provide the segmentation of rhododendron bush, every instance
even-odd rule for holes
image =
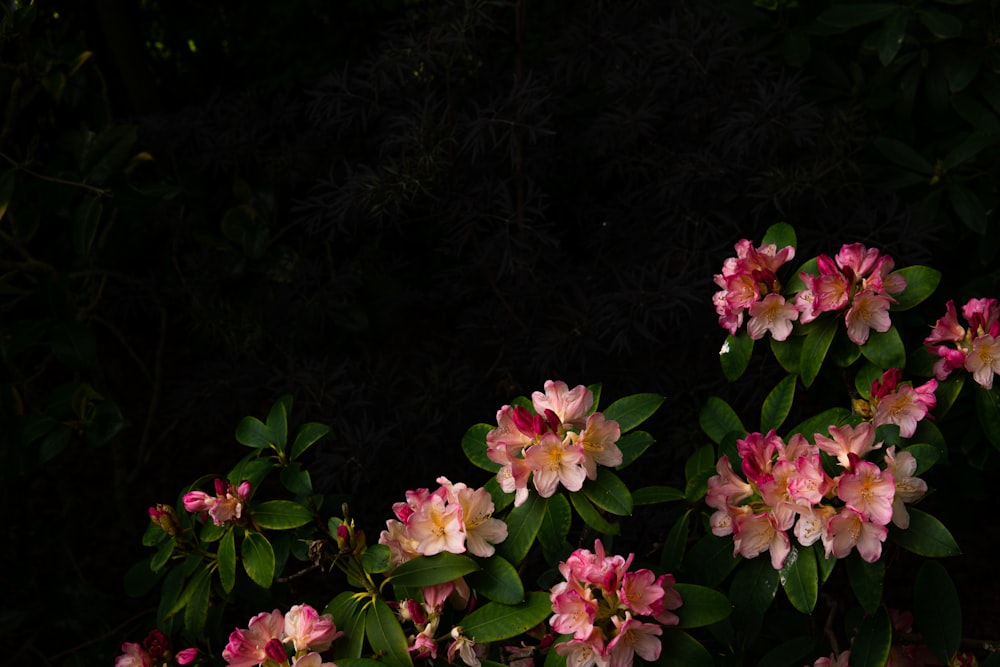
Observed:
[[[941,275],[929,266],[897,267],[890,255],[854,242],[796,265],[796,238],[790,225],[777,224],[760,243],[741,239],[715,279],[723,374],[738,383],[754,358],[774,361],[761,376],[778,380],[759,389],[759,414],[743,414],[720,398],[709,398],[698,418],[708,443],[660,443],[639,427],[662,406],[665,398],[653,393],[625,396],[601,408],[601,388],[548,380],[539,390],[499,407],[493,422],[471,426],[459,446],[484,479],[457,481],[441,476],[385,500],[385,527],[357,526],[348,504],[335,505],[313,489],[306,454],[330,429],[308,421],[290,433],[291,397],[279,399],[264,420],[248,416],[236,428],[236,440],[250,450],[226,475],[201,477],[177,501],[151,507],[145,541],[154,553],[129,574],[137,593],[160,586],[156,626],[146,643],[125,643],[117,665],[189,664],[369,667],[441,663],[551,667],[627,667],[634,664],[900,665],[975,659],[960,652],[961,608],[948,570],[937,560],[961,553],[952,533],[924,502],[935,493],[935,465],[947,464],[951,449],[945,438],[949,410],[970,405],[987,446],[1000,448],[1000,415],[992,378],[1000,369],[1000,308],[996,299],[976,296],[959,308],[948,300],[937,320],[920,324],[911,311],[935,292]],[[307,572],[320,573],[336,592],[274,605],[279,587]],[[688,449],[684,471],[631,467],[653,446]],[[639,515],[660,528],[649,544],[636,543],[629,533]],[[888,591],[890,567],[902,568],[907,591]],[[235,610],[257,608],[248,620]]]

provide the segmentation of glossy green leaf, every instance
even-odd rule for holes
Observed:
[[[939,450],[933,445],[925,443],[916,443],[907,447],[903,450],[909,453],[915,459],[917,466],[913,476],[920,476],[938,462],[939,454]]]
[[[906,29],[910,14],[909,9],[901,8],[888,16],[884,22],[879,32],[878,49],[880,61],[884,67],[889,65],[896,57],[906,35]]]
[[[733,604],[733,621],[739,627],[747,625],[764,614],[773,602],[780,583],[779,573],[772,566],[768,557],[759,557],[754,559],[744,561],[734,576],[730,587],[729,597]]]
[[[801,371],[801,362],[802,350],[805,340],[805,336],[791,336],[784,341],[777,341],[772,337],[769,338],[771,351],[777,361],[786,372],[799,375]]]
[[[762,245],[768,245],[773,244],[779,250],[789,246],[793,248],[797,247],[797,239],[794,227],[786,222],[779,222],[770,226],[766,231],[762,239]]]
[[[279,452],[284,452],[287,443],[288,413],[291,403],[291,396],[284,396],[273,405],[268,415],[265,426],[269,438]]]
[[[577,514],[587,525],[601,534],[612,535],[616,535],[621,531],[618,525],[610,522],[602,516],[598,509],[584,496],[579,493],[572,493],[570,496],[570,501]]]
[[[344,591],[339,594],[324,608],[323,613],[332,615],[336,628],[345,633],[343,637],[334,642],[332,649],[339,667],[343,658],[359,658],[363,651],[365,631],[365,620],[368,610],[365,605],[369,598],[351,591]]]
[[[936,518],[914,507],[908,507],[910,518],[909,528],[903,530],[893,527],[890,533],[894,541],[905,549],[922,556],[929,557],[943,557],[960,555],[961,551],[948,529]]]
[[[717,461],[714,448],[710,445],[705,445],[694,452],[687,460],[685,464],[685,470],[686,482],[685,495],[689,503],[694,503],[701,499],[707,491],[707,481],[716,473],[715,466]]]
[[[895,296],[898,303],[892,305],[891,310],[894,312],[903,311],[913,307],[927,299],[938,287],[941,277],[941,272],[930,267],[919,265],[913,265],[896,271],[906,280],[906,287],[903,292]]]
[[[469,584],[482,596],[495,602],[510,605],[516,605],[522,603],[525,598],[525,592],[523,584],[517,571],[510,562],[498,556],[494,556],[479,560],[480,570],[469,574],[466,578]]]
[[[272,500],[252,505],[250,514],[253,521],[260,528],[275,530],[286,530],[296,528],[310,523],[313,518],[312,512],[304,506],[293,501],[285,500]]]
[[[227,475],[227,479],[232,483],[237,486],[243,481],[250,481],[252,492],[261,487],[261,484],[274,468],[274,463],[268,458],[258,458],[261,452],[257,451],[253,451],[242,461],[235,466]]]
[[[211,573],[207,565],[191,579],[188,585],[191,589],[185,609],[184,618],[184,625],[186,630],[193,635],[199,635],[204,628],[207,618],[211,585]]]
[[[394,569],[389,577],[390,582],[397,588],[411,588],[431,586],[452,581],[460,577],[480,569],[479,564],[471,558],[463,555],[445,552],[430,556],[419,556],[403,563]]]
[[[727,379],[733,382],[742,376],[748,366],[754,347],[754,342],[745,331],[740,331],[735,335],[729,334],[719,351],[721,368]]]
[[[920,633],[928,647],[943,664],[949,664],[959,647],[962,634],[962,609],[957,591],[945,567],[936,561],[924,561],[917,573],[914,592],[914,604],[915,630]]]
[[[764,400],[761,413],[761,432],[765,433],[771,430],[780,428],[790,412],[794,399],[797,379],[797,375],[789,375],[779,382]]]
[[[548,591],[534,591],[527,594],[524,602],[517,605],[507,605],[496,602],[490,602],[478,608],[463,619],[461,626],[465,635],[478,643],[492,642],[512,638],[527,631],[546,620],[552,612]]]
[[[699,415],[699,423],[702,429],[711,440],[717,444],[721,443],[725,436],[733,432],[738,432],[741,436],[746,434],[747,430],[734,410],[722,399],[715,397],[709,397]]]
[[[815,327],[806,337],[803,344],[800,361],[800,376],[805,387],[809,388],[818,374],[838,328],[839,321],[831,317],[823,317],[814,321]]]
[[[306,496],[312,494],[313,490],[311,478],[309,471],[303,467],[299,461],[294,461],[280,470],[280,480],[287,490],[296,495],[301,496]]]
[[[237,441],[241,444],[258,449],[264,448],[270,446],[271,442],[267,429],[263,422],[256,418],[251,416],[246,416],[240,421],[237,427],[235,435]]]
[[[660,638],[661,644],[661,656],[662,664],[674,665],[686,667],[711,667],[715,664],[711,655],[705,647],[687,632],[674,627],[664,627]]]
[[[899,333],[895,326],[891,326],[886,332],[871,331],[868,340],[861,348],[862,353],[866,358],[882,368],[904,368],[906,361],[906,351]]]
[[[366,573],[372,574],[383,573],[391,569],[391,551],[388,546],[381,544],[369,544],[361,556],[361,564]]]
[[[820,585],[822,586],[829,578],[835,567],[838,560],[832,553],[828,558],[823,548],[817,548],[815,552],[817,561]]]
[[[546,507],[546,500],[540,497],[532,491],[521,506],[513,508],[504,519],[508,527],[508,538],[497,546],[497,553],[512,563],[518,565],[523,561],[535,540],[541,526]]]
[[[505,493],[497,480],[496,475],[487,480],[483,486],[490,494],[494,504],[494,514],[499,513],[508,507],[513,503],[515,497],[514,493]]]
[[[616,444],[622,453],[622,462],[615,469],[620,470],[625,468],[630,465],[642,455],[656,440],[648,433],[644,431],[633,430],[619,439]]]
[[[818,568],[813,546],[805,547],[793,544],[791,551],[779,573],[781,583],[789,600],[796,609],[802,613],[807,614],[811,613],[818,599]]]
[[[596,480],[586,480],[580,492],[598,508],[612,514],[623,516],[631,515],[633,506],[631,494],[628,488],[622,480],[608,468],[598,467]]]
[[[461,439],[461,447],[469,461],[481,469],[494,473],[500,469],[501,465],[489,459],[487,455],[487,449],[486,434],[497,427],[487,424],[476,424],[468,429]]]
[[[546,500],[546,508],[537,538],[547,556],[562,560],[567,543],[567,537],[572,524],[572,510],[569,503],[564,494],[558,492]]]
[[[633,506],[657,504],[667,502],[673,502],[685,499],[685,495],[683,491],[669,486],[648,486],[637,489],[633,493]]]
[[[882,20],[901,6],[894,3],[865,2],[852,4],[836,5],[819,14],[818,21],[825,24],[836,28],[847,29]]]
[[[218,549],[217,557],[218,561],[218,573],[223,590],[227,593],[231,592],[235,584],[236,568],[235,531],[231,529],[226,531],[225,535],[221,538]]]
[[[300,427],[297,432],[290,451],[290,459],[294,461],[300,457],[308,448],[330,433],[331,428],[323,424],[312,422],[307,422]]]
[[[853,553],[845,559],[849,581],[856,598],[864,610],[869,613],[873,613],[879,606],[882,600],[883,585],[885,574],[885,559],[880,559],[871,564],[863,560],[857,553]]]
[[[150,566],[151,558],[147,558],[133,563],[126,572],[123,581],[123,589],[126,595],[133,598],[142,596],[151,591],[160,579],[160,575],[154,572]]]
[[[606,419],[617,421],[623,434],[635,428],[655,413],[664,401],[665,397],[658,394],[644,393],[624,397],[614,402],[602,411]]]
[[[877,151],[890,161],[900,166],[926,176],[928,180],[934,172],[934,166],[929,160],[908,145],[898,140],[887,137],[878,137],[873,140],[873,145]]]
[[[275,557],[273,547],[267,538],[260,533],[253,531],[248,531],[241,544],[241,554],[244,568],[251,580],[266,589],[271,586],[275,572]]]
[[[834,407],[826,410],[819,414],[809,418],[789,430],[789,435],[796,433],[800,433],[812,442],[815,433],[819,433],[825,436],[829,435],[828,426],[840,426],[850,421],[852,417],[851,410],[841,407]]]
[[[917,15],[922,24],[936,37],[940,39],[949,39],[960,36],[962,32],[962,21],[953,15],[937,9],[929,8],[922,8],[917,10]]]
[[[974,386],[976,412],[978,420],[984,434],[995,448],[1000,449],[1000,386],[995,385],[988,390],[978,385]]]
[[[727,617],[731,613],[733,606],[729,599],[722,593],[712,588],[693,584],[677,583],[674,588],[680,593],[683,603],[675,612],[680,617],[679,628],[690,628],[701,627],[715,623]]]
[[[807,287],[801,276],[803,273],[815,276],[819,274],[818,261],[818,257],[813,257],[802,264],[796,269],[788,279],[784,291],[787,296],[791,296]]]
[[[412,667],[413,663],[408,648],[408,642],[405,634],[395,614],[381,598],[374,598],[371,603],[365,622],[365,630],[369,643],[374,651],[381,656],[381,662],[392,667]]]
[[[182,597],[182,593],[185,589],[184,584],[187,578],[187,574],[184,568],[176,567],[171,569],[164,578],[160,593],[160,599],[157,612],[157,626],[162,628],[165,620],[183,608],[186,603],[186,599]]]
[[[870,399],[872,386],[874,381],[881,380],[884,371],[882,367],[869,361],[867,361],[859,367],[854,378],[854,387],[860,397],[866,400]]]
[[[986,209],[977,195],[968,188],[953,182],[948,188],[948,195],[951,205],[961,221],[972,231],[981,235],[985,234],[987,227],[987,216]]]
[[[892,640],[892,629],[890,619],[885,607],[879,607],[876,612],[863,618],[852,643],[850,659],[851,667],[884,667],[888,659]]]
[[[689,547],[685,559],[685,570],[691,573],[692,579],[706,586],[718,586],[743,559],[734,554],[733,541],[731,536],[721,537],[708,534]]]
[[[172,537],[161,544],[151,559],[150,566],[153,572],[158,572],[169,560],[173,553],[176,546],[176,540]]]
[[[661,567],[668,572],[673,572],[681,569],[688,541],[691,512],[689,508],[673,525],[664,539],[660,562]]]

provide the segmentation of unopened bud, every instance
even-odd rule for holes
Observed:
[[[172,506],[163,504],[158,504],[154,507],[150,507],[148,510],[151,522],[157,525],[167,534],[172,537],[176,537],[180,532],[180,525],[176,515]]]

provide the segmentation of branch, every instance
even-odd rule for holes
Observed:
[[[9,162],[14,168],[40,180],[84,189],[95,193],[103,197],[113,197],[112,192],[86,183],[76,181],[72,181],[55,177],[47,176],[31,170],[4,153],[0,152],[0,156]]]

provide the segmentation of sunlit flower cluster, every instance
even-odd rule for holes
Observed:
[[[216,495],[212,496],[202,491],[193,491],[186,493],[183,497],[184,508],[189,512],[210,516],[215,524],[220,526],[232,521],[241,519],[243,508],[249,500],[252,484],[248,481],[244,481],[236,487],[228,480],[217,478],[215,482],[215,489]]]
[[[615,420],[607,420],[601,412],[591,412],[594,405],[593,393],[585,386],[579,385],[570,390],[564,382],[551,380],[544,383],[544,393],[536,391],[532,395],[533,412],[524,407],[505,405],[497,413],[498,426],[486,435],[487,454],[491,461],[501,465],[496,477],[504,492],[515,494],[514,506],[522,505],[529,495],[529,479],[541,497],[551,497],[561,485],[569,491],[579,491],[586,479],[596,479],[598,465],[615,466],[622,462],[622,454],[616,443],[620,437],[620,427]]]
[[[968,326],[963,328],[959,322],[954,302],[949,300],[946,305],[946,314],[937,321],[931,333],[924,341],[930,353],[940,357],[934,366],[935,377],[939,380],[945,380],[953,370],[963,368],[973,374],[974,381],[986,389],[991,389],[995,373],[1000,373],[1000,307],[996,298],[970,299],[961,309]]]
[[[555,632],[573,637],[555,646],[556,652],[566,657],[567,667],[631,667],[636,654],[650,663],[660,657],[662,626],[678,625],[679,617],[672,612],[681,606],[682,598],[674,586],[674,577],[668,574],[657,576],[648,569],[628,571],[634,556],[606,555],[602,543],[598,539],[593,553],[584,549],[575,550],[558,568],[565,580],[557,584],[550,591],[553,614],[549,622]]]
[[[188,665],[196,660],[198,652],[195,648],[184,649],[173,653],[170,640],[161,631],[153,629],[147,636],[142,644],[131,642],[124,643],[121,648],[122,652],[115,660],[115,667],[168,667],[174,665]]]
[[[889,308],[895,301],[892,295],[901,293],[907,285],[901,273],[893,272],[894,262],[891,257],[859,243],[843,245],[835,257],[820,255],[817,259],[818,274],[802,273],[798,276],[806,286],[794,296],[794,304],[788,302],[782,294],[776,271],[780,266],[794,257],[794,248],[788,246],[779,250],[772,243],[755,249],[750,241],[744,239],[736,244],[737,256],[726,259],[721,273],[714,277],[715,283],[722,289],[714,295],[713,300],[722,327],[734,335],[742,325],[745,313],[750,315],[746,330],[751,339],[761,339],[768,331],[775,340],[784,341],[791,333],[795,320],[804,324],[814,320],[825,312],[843,312],[849,339],[857,345],[866,343],[872,330],[885,333],[891,326]]]
[[[479,557],[489,557],[495,552],[494,545],[507,539],[507,525],[501,520],[493,518],[494,504],[488,491],[484,488],[472,489],[462,483],[453,483],[443,476],[436,480],[441,486],[432,492],[425,488],[406,491],[406,502],[397,502],[392,507],[397,519],[387,520],[387,529],[381,532],[379,542],[390,547],[392,566],[398,565],[418,555],[431,556],[442,552],[461,553],[468,552]]]
[[[232,632],[222,655],[230,667],[254,667],[266,664],[270,667],[334,667],[332,662],[323,662],[320,654],[330,648],[334,640],[343,635],[335,626],[332,617],[328,614],[321,615],[311,606],[304,604],[294,606],[284,615],[277,608],[272,612],[263,612],[253,617],[246,629],[237,629]]]
[[[921,498],[928,488],[922,479],[914,477],[917,462],[910,453],[890,447],[885,450],[882,467],[864,458],[883,445],[875,442],[875,427],[870,421],[854,426],[829,426],[829,436],[815,433],[815,444],[811,444],[800,434],[793,435],[787,443],[772,430],[766,434],[752,433],[737,442],[742,476],[733,471],[727,456],[723,455],[716,465],[717,474],[709,479],[706,503],[715,510],[710,520],[713,533],[718,536],[733,535],[735,553],[751,559],[768,550],[773,568],[780,570],[791,550],[790,531],[801,546],[809,546],[821,540],[827,557],[843,558],[856,548],[863,559],[871,563],[879,559],[890,521],[902,529],[909,525],[909,515],[904,504]],[[822,452],[828,454],[842,470],[833,478],[824,471]]]

